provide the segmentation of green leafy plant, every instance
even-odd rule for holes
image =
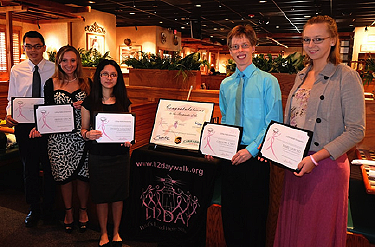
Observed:
[[[47,52],[49,60],[50,61],[54,63],[55,61],[57,52],[55,51],[51,51]]]
[[[371,58],[366,59],[365,61],[365,65],[363,70],[359,71],[361,78],[362,76],[363,81],[363,85],[369,85],[374,80],[375,76],[375,59]]]
[[[264,54],[258,54],[257,56],[253,58],[253,62],[255,66],[256,66],[260,69],[267,72],[270,72],[272,68],[272,63],[273,63],[272,59],[272,55],[270,54],[267,55],[267,59]]]
[[[109,51],[108,51],[103,55],[98,51],[97,50],[92,48],[88,50],[86,50],[82,48],[79,48],[77,49],[80,55],[83,67],[96,67],[99,63],[100,61],[104,59],[111,58],[109,55]],[[55,62],[57,52],[55,51],[51,51],[47,52],[49,57],[49,61],[54,62]]]
[[[226,75],[229,76],[233,73],[234,73],[234,72],[236,68],[236,64],[233,59],[228,59],[225,66],[226,70]]]
[[[130,58],[124,59],[122,63],[137,69],[150,69],[173,70],[178,70],[177,76],[182,75],[184,80],[189,76],[189,73],[194,70],[199,70],[201,65],[205,63],[204,61],[200,60],[200,53],[196,52],[197,53],[192,53],[183,58],[180,57],[177,52],[170,57],[162,57],[158,54],[154,54],[146,53],[142,52],[142,55],[138,58]]]
[[[291,54],[284,58],[280,55],[277,57],[273,59],[271,54],[267,54],[267,57],[263,54],[259,54],[259,55],[253,58],[253,62],[255,66],[256,66],[260,69],[267,72],[278,73],[287,73],[292,74],[296,73],[304,68],[304,55],[298,52],[294,52],[296,53]]]
[[[108,51],[103,55],[98,51],[95,49],[91,48],[88,50],[86,50],[82,48],[79,48],[77,49],[80,55],[83,67],[95,67],[104,59],[111,58],[109,55],[109,51]]]

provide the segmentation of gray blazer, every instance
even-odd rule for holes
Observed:
[[[365,104],[362,80],[356,71],[345,65],[341,64],[335,66],[329,62],[319,74],[311,90],[307,106],[305,123],[303,128],[314,132],[312,142],[310,146],[310,151],[318,151],[324,148],[330,153],[332,159],[336,159],[353,147],[362,140],[365,134]],[[300,71],[296,76],[295,83],[288,97],[285,109],[284,120],[286,124],[290,124],[290,117],[291,97],[303,82],[311,66],[307,66],[304,70]]]

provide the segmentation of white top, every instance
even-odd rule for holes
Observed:
[[[7,115],[11,115],[11,101],[12,97],[32,97],[32,87],[33,73],[35,65],[28,59],[13,66],[11,70],[9,84],[8,95],[7,100],[8,98],[8,104],[6,108]],[[41,88],[43,88],[46,80],[52,77],[54,73],[55,68],[55,64],[45,59],[41,59],[43,60],[38,64],[41,81]],[[44,97],[44,92],[45,91],[41,90],[41,96]]]

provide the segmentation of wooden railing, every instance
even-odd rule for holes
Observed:
[[[135,135],[136,143],[132,146],[131,151],[137,148],[145,145],[149,143],[150,136],[153,126],[155,116],[156,112],[157,104],[156,102],[148,102],[150,103],[136,104],[132,105],[131,110],[132,108],[132,113],[135,113],[136,125],[135,131]]]

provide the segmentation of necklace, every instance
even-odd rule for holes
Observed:
[[[68,80],[68,83],[73,81],[77,79],[77,77],[73,78],[75,79]]]

